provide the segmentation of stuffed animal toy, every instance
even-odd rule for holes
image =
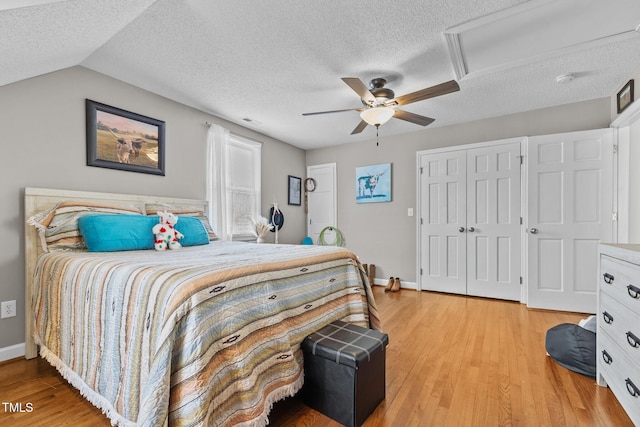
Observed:
[[[170,249],[177,249],[182,247],[178,240],[181,239],[185,236],[174,228],[179,218],[170,212],[159,212],[159,223],[154,226],[152,230],[155,236],[155,241],[154,248],[159,251]]]

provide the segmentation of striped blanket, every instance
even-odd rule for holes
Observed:
[[[201,426],[266,425],[271,404],[295,393],[303,383],[301,343],[305,336],[337,319],[378,329],[378,316],[371,291],[355,254],[340,248],[315,246],[265,245],[218,241],[208,245],[163,252],[141,251],[111,253],[55,252],[44,254],[39,258],[35,275],[36,288],[33,298],[37,342],[42,355],[73,385],[116,424],[126,426]]]

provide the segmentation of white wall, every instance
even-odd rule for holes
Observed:
[[[23,232],[25,223],[23,199],[24,187],[39,187],[194,198],[205,198],[206,121],[218,123],[239,134],[263,142],[262,195],[262,214],[267,216],[274,193],[280,202],[287,221],[278,236],[281,243],[299,243],[306,233],[304,207],[286,206],[288,175],[305,176],[305,151],[135,87],[81,67],[68,69],[0,87],[0,141],[2,165],[0,169],[0,233],[3,247],[0,253],[0,301],[17,300],[18,317],[0,320],[0,350],[24,342],[24,253]],[[166,121],[166,177],[86,166],[85,113],[86,98]]]
[[[637,166],[640,165],[640,120],[634,123],[630,128],[629,149],[629,180],[628,184],[629,192],[629,242],[634,243],[640,243],[640,167]]]
[[[621,235],[621,241],[627,241],[632,243],[636,243],[640,242],[640,213],[640,168],[637,166],[640,165],[640,121],[636,121],[629,129],[629,136],[628,147],[628,158],[620,158],[619,162],[627,163],[620,169],[623,171],[628,170],[628,181],[626,185],[625,191],[628,195],[628,213],[623,210],[619,213],[622,215],[628,214],[628,218],[620,218],[628,223],[628,236]],[[640,101],[640,66],[632,74],[628,79],[620,83],[620,89],[624,86],[629,79],[634,79],[635,93],[635,99],[634,104]],[[611,118],[612,122],[621,116],[617,114],[617,91],[611,97]],[[621,114],[628,114],[632,107],[631,106]],[[633,108],[637,108],[637,106],[633,104]]]
[[[384,280],[391,276],[400,277],[401,281],[416,283],[416,218],[407,216],[407,208],[416,208],[416,152],[422,150],[516,137],[548,134],[608,127],[610,122],[609,98],[555,107],[441,128],[429,128],[413,133],[392,137],[384,137],[384,125],[380,129],[380,144],[378,148],[373,140],[307,151],[307,165],[335,162],[337,166],[338,192],[338,227],[344,235],[347,247],[353,250],[364,263],[374,263],[377,267],[376,277]],[[392,201],[387,203],[355,204],[355,167],[384,163],[392,162]]]

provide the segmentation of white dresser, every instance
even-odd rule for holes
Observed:
[[[597,354],[597,381],[600,386],[609,386],[636,426],[640,426],[640,245],[626,244],[600,244],[600,271],[598,309]]]

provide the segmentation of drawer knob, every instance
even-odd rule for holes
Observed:
[[[603,318],[606,324],[612,324],[614,319],[607,311],[605,311],[601,314],[603,314]]]
[[[639,299],[640,297],[640,288],[637,287],[633,285],[629,284],[627,287],[628,292],[629,296],[635,299]]]
[[[605,350],[602,351],[602,356],[605,363],[607,364],[611,364],[613,360],[612,361],[612,357],[608,354],[609,353]]]
[[[640,390],[628,377],[625,381],[626,385],[628,391],[631,396],[636,397],[640,396]]]
[[[632,332],[628,331],[626,334],[629,345],[635,348],[640,347],[640,339],[633,334]]]
[[[614,276],[608,273],[603,274],[604,280],[607,284],[611,284],[613,282],[614,278]]]

